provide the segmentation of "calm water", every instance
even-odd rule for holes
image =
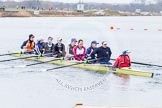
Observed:
[[[90,105],[98,105],[121,106],[141,106],[162,107],[162,77],[152,78],[147,78],[131,76],[118,76],[111,74],[104,75],[93,72],[70,68],[66,68],[49,72],[42,72],[39,70],[55,67],[54,65],[46,64],[23,68],[12,68],[12,66],[16,66],[33,63],[32,61],[20,60],[3,63],[0,63],[0,108],[57,108],[72,108],[75,103],[80,102]],[[162,22],[161,17],[78,17],[74,18],[70,17],[58,17],[56,18],[0,18],[0,40],[1,38],[0,47],[0,54],[19,51],[19,48],[23,41],[27,39],[29,34],[33,33],[36,37],[36,39],[41,38],[47,39],[48,36],[54,36],[54,42],[56,42],[57,37],[62,37],[63,41],[66,45],[70,42],[70,38],[74,37],[78,39],[83,39],[87,48],[92,40],[97,40],[100,44],[103,40],[107,40],[113,52],[112,58],[116,58],[123,50],[128,49],[132,52],[131,55],[132,61],[149,63],[162,65],[162,49],[161,51],[162,43]],[[133,65],[133,67],[139,69],[157,73],[162,72],[162,68],[143,66]],[[0,57],[1,60],[13,58],[9,56],[4,57]],[[109,26],[113,26],[119,29],[110,30]],[[68,89],[67,85],[72,87],[73,89]],[[98,83],[98,86],[92,86]]]

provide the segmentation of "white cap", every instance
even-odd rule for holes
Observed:
[[[102,44],[102,45],[107,44],[107,41],[103,41]]]
[[[56,39],[59,41],[61,41],[63,39],[59,37],[59,38]]]
[[[122,53],[124,54],[128,53],[132,53],[128,50],[124,50]]]

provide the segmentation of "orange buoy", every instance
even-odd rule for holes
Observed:
[[[110,30],[113,30],[115,28],[112,26],[110,26]]]

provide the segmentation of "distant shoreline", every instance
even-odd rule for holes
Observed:
[[[47,10],[38,10],[40,11],[36,10],[35,11],[33,10],[15,10],[13,11],[10,10],[6,11],[0,11],[0,17],[90,17],[105,16],[162,16],[159,14],[153,14],[147,15],[135,14],[125,13],[121,13],[114,11],[106,11],[104,15],[99,14],[95,14],[95,12],[84,12],[84,13],[72,11],[63,11]]]

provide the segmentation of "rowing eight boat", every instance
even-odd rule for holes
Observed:
[[[136,76],[149,77],[153,77],[154,73],[141,71],[142,70],[128,69],[117,69],[114,71],[108,68],[109,67],[104,65],[90,64],[81,64],[77,65],[73,66],[73,67],[82,69],[90,71],[93,71],[101,73],[105,73],[112,72],[118,74],[132,75]],[[68,61],[62,60],[59,60],[50,62],[48,63],[56,65],[60,66],[64,66],[69,65],[76,63],[76,61]],[[33,57],[29,58],[26,59],[29,60],[40,62],[44,62],[54,59],[50,57],[41,57],[39,58]],[[18,57],[26,57],[26,55],[14,54],[11,56]]]

